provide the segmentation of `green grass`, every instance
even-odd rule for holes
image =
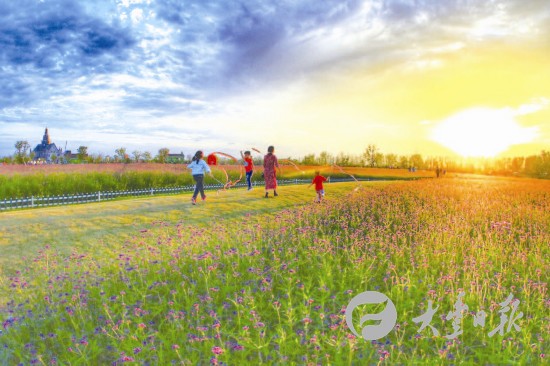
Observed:
[[[548,290],[550,226],[550,183],[535,180],[476,178],[450,179],[387,183],[349,184],[327,185],[327,202],[312,204],[313,190],[303,186],[281,187],[278,199],[262,199],[260,190],[249,192],[236,190],[210,197],[206,204],[192,207],[186,195],[11,213],[7,222],[26,224],[29,232],[41,231],[45,219],[58,228],[50,247],[41,251],[35,259],[20,263],[19,272],[2,276],[2,288],[8,300],[1,318],[5,328],[0,336],[0,361],[7,365],[21,363],[66,364],[240,364],[426,364],[445,365],[544,364],[548,356],[550,328]],[[398,316],[396,327],[382,340],[368,342],[351,334],[344,319],[345,307],[354,296],[366,290],[380,291],[394,301]],[[487,334],[501,323],[500,305],[511,294],[523,317],[514,320],[520,328],[492,337]],[[452,322],[445,319],[462,291],[470,311],[460,313],[462,334],[452,341],[443,337],[453,332]],[[426,311],[428,299],[439,308],[431,323],[442,335],[434,337],[429,329],[422,330],[411,320]],[[88,218],[89,227],[63,226],[57,219],[78,215]],[[98,235],[67,256],[71,240],[87,238],[95,230]],[[482,309],[488,314],[484,328],[473,327],[474,315]],[[364,312],[381,310],[367,306],[356,310],[354,324],[360,330],[358,319]],[[21,242],[30,258],[33,249],[23,237]],[[42,218],[28,216],[41,212],[52,213]]]
[[[17,198],[68,195],[112,191],[138,190],[142,189],[193,186],[194,182],[191,175],[184,165],[170,166],[158,166],[158,170],[150,171],[132,170],[140,168],[140,164],[132,165],[123,165],[116,171],[93,171],[103,166],[97,165],[86,165],[86,169],[73,172],[59,172],[54,169],[69,168],[71,166],[52,166],[47,170],[35,171],[24,171],[12,174],[0,174],[0,200]],[[391,180],[415,179],[428,176],[433,177],[434,173],[430,171],[423,171],[412,174],[403,169],[346,168],[346,172],[353,174],[358,178],[369,178]],[[286,167],[280,171],[278,179],[311,179],[314,175],[315,170],[320,169],[323,174],[334,178],[349,177],[349,175],[333,167],[303,167],[298,169]],[[221,182],[225,183],[229,180],[246,180],[242,172],[236,166],[217,166],[211,168],[215,179],[205,177],[206,184],[217,184]],[[262,168],[258,167],[252,177],[252,181],[262,183],[261,172]],[[169,168],[177,168],[177,171],[170,170],[162,171]],[[228,175],[224,174],[225,169]]]
[[[299,206],[311,202],[315,193],[313,187],[307,190],[307,184],[297,186],[283,186],[279,188],[280,196],[276,199],[263,199],[264,188],[259,187],[249,192],[244,189],[231,189],[224,191],[207,191],[207,202],[194,206],[190,205],[190,193],[176,195],[126,199],[88,204],[15,211],[0,213],[0,274],[15,269],[48,244],[67,255],[74,249],[87,252],[109,247],[109,243],[120,243],[136,234],[140,230],[148,227],[155,221],[203,225],[207,225],[220,219],[239,219],[248,214],[273,213],[291,207]],[[358,183],[341,183],[329,185],[329,195],[336,196],[344,194]],[[383,181],[371,184],[388,184]]]
[[[153,188],[185,186],[193,184],[191,174],[178,174],[167,172],[144,172],[134,171],[107,173],[91,171],[86,173],[53,173],[49,174],[41,173],[6,176],[0,175],[0,199],[39,196],[51,196],[90,193],[101,191],[117,191]],[[221,173],[217,173],[218,179],[222,178]]]

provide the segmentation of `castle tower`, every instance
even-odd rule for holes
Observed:
[[[42,141],[42,145],[49,145],[51,143],[49,134],[48,129],[47,127],[45,130],[45,132]]]

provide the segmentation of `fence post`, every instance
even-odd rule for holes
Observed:
[[[151,195],[153,195],[154,190],[152,187],[150,193],[151,191]]]
[[[101,200],[101,193],[102,192],[98,191],[98,202],[102,201]]]
[[[32,194],[31,199],[31,208],[35,207],[34,206],[34,197]]]

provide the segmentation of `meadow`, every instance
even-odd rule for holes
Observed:
[[[8,242],[0,242],[11,250],[10,262],[19,266],[0,276],[1,309],[0,359],[5,365],[26,364],[140,364],[144,365],[247,364],[457,364],[547,364],[550,331],[548,281],[550,249],[550,181],[472,176],[402,182],[335,183],[326,185],[327,199],[321,204],[313,204],[313,191],[305,186],[281,187],[278,199],[261,199],[261,191],[232,190],[218,195],[210,194],[208,201],[195,207],[188,204],[188,195],[123,201],[59,208],[37,210],[6,213],[4,227],[14,229]],[[345,308],[353,297],[367,290],[381,292],[391,299],[397,310],[397,323],[387,337],[369,342],[352,334],[345,320]],[[62,214],[68,208],[74,215],[86,210],[86,230],[73,237],[80,245],[52,236],[33,258],[22,258],[36,251],[29,237],[15,235],[16,224],[27,234],[43,232],[45,222],[70,239],[73,231],[83,230],[75,223],[63,232],[63,220],[75,220]],[[436,310],[430,325],[420,331],[422,324],[412,321],[429,310],[429,300]],[[381,311],[380,307],[359,306],[353,319],[358,330],[360,313]],[[468,309],[451,316],[461,293]],[[482,310],[487,314],[483,324],[478,322]],[[117,212],[128,220],[116,223]],[[97,230],[105,236],[89,238]],[[445,337],[460,331],[455,339]]]
[[[135,164],[112,163],[108,164],[0,165],[0,199],[66,195],[92,193],[100,191],[119,191],[188,186],[194,185],[192,176],[183,164],[133,163]],[[422,177],[435,176],[432,171],[420,171],[411,173],[404,169],[360,168],[356,167],[348,168],[344,171],[333,166],[296,166],[284,161],[280,165],[281,169],[279,179],[313,178],[315,169],[333,177],[348,177],[352,174],[359,178],[388,179],[416,179]],[[240,180],[245,182],[244,169],[238,165],[221,165],[212,167],[214,178],[207,176],[204,184],[223,184]],[[252,181],[262,181],[263,167],[257,166]]]

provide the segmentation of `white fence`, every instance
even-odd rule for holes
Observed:
[[[0,200],[0,211],[31,208],[66,205],[105,201],[125,197],[149,196],[158,195],[177,194],[194,190],[194,185],[192,186],[186,186],[166,188],[155,188],[124,191],[109,191],[70,195],[48,196],[33,196],[25,198],[15,198]],[[279,180],[278,185],[287,185],[311,183],[311,179],[291,179],[287,180]],[[223,189],[223,185],[219,184],[213,185],[204,185],[205,190],[218,190]],[[347,182],[354,180],[351,178],[337,178],[329,180],[332,182]],[[233,187],[247,187],[246,182],[240,182]],[[263,186],[263,181],[253,182],[253,186]],[[373,180],[371,179],[360,179],[363,180]]]

